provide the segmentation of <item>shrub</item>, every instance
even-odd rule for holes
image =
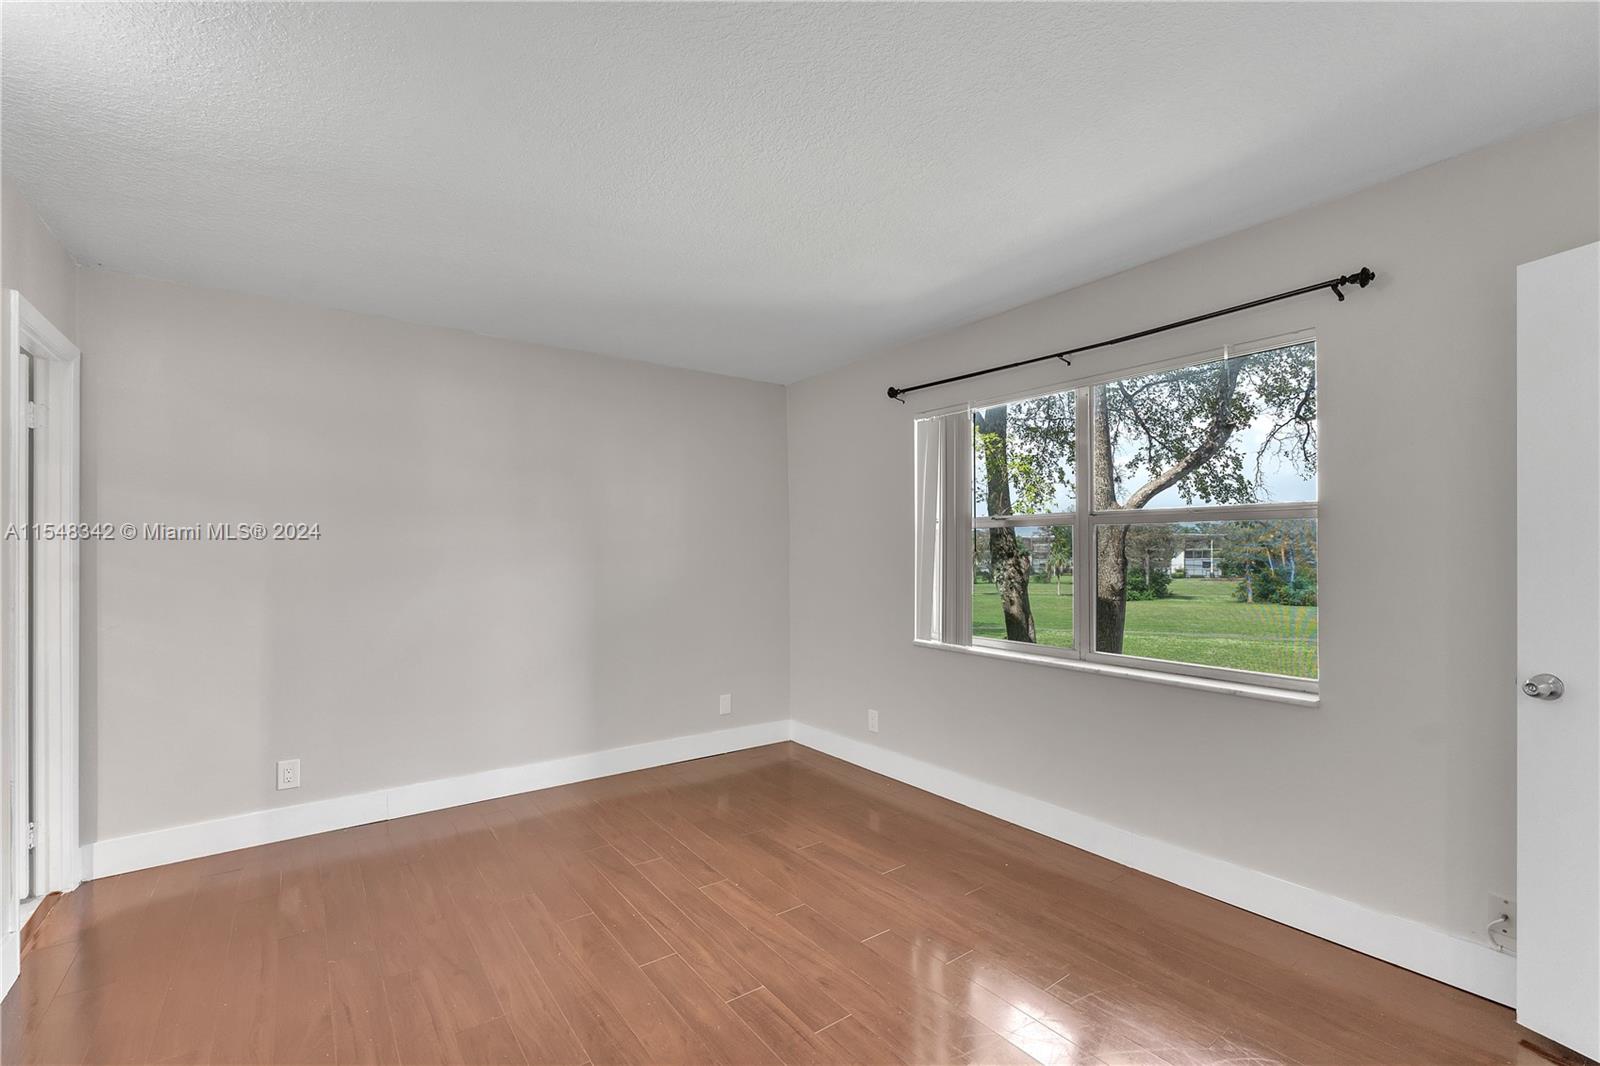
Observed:
[[[1126,599],[1132,601],[1145,601],[1171,597],[1170,585],[1172,576],[1165,566],[1151,569],[1148,579],[1142,568],[1130,569],[1126,579]]]
[[[1235,601],[1265,603],[1276,602],[1275,598],[1286,586],[1281,576],[1268,566],[1252,565],[1246,571],[1237,584],[1234,595]]]
[[[1297,576],[1297,580],[1291,585],[1286,585],[1273,594],[1273,602],[1280,604],[1294,606],[1317,606],[1317,590],[1314,583],[1302,579]]]
[[[1270,603],[1293,606],[1317,606],[1317,591],[1314,575],[1299,573],[1292,584],[1285,581],[1281,573],[1269,567],[1255,565],[1241,578],[1236,587],[1234,597],[1239,602]]]

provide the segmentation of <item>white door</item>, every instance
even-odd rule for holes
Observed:
[[[1600,245],[1589,245],[1519,267],[1517,284],[1518,548],[1518,734],[1517,896],[1517,1015],[1521,1025],[1585,1055],[1600,1058]]]

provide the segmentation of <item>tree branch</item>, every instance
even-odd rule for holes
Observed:
[[[1124,383],[1118,382],[1117,387],[1123,398],[1132,417],[1138,424],[1146,439],[1146,454],[1152,462],[1156,455],[1155,435],[1134,400],[1134,396],[1130,394]],[[1139,392],[1145,391],[1141,388]]]
[[[1224,361],[1222,382],[1213,417],[1200,442],[1190,453],[1158,474],[1128,497],[1124,509],[1140,509],[1156,496],[1208,462],[1224,448],[1235,429],[1228,417],[1231,403],[1245,359]]]

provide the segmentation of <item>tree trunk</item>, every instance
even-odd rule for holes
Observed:
[[[1008,640],[1035,643],[1035,627],[1029,600],[1028,582],[1032,560],[1022,549],[1014,530],[1008,527],[990,528],[989,542],[991,570],[1000,596]],[[993,518],[1012,514],[1007,447],[1006,407],[1001,405],[976,414],[975,423],[983,440],[984,471],[974,471],[974,477],[984,476],[987,488],[988,513]]]
[[[1127,528],[1120,526],[1100,526],[1095,546],[1096,560],[1096,651],[1121,654],[1123,648],[1126,606],[1126,552]],[[1106,415],[1101,390],[1095,391],[1095,412],[1091,467],[1094,508],[1103,511],[1119,508],[1116,495],[1109,419]]]
[[[1097,544],[1096,647],[1099,651],[1120,654],[1123,650],[1126,609],[1126,552],[1127,526],[1100,526]]]

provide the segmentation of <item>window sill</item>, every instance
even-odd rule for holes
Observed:
[[[981,646],[955,645],[927,640],[917,639],[912,642],[919,647],[951,652],[1135,680],[1214,693],[1233,695],[1303,707],[1320,706],[1320,694],[1149,670],[1145,670]]]

